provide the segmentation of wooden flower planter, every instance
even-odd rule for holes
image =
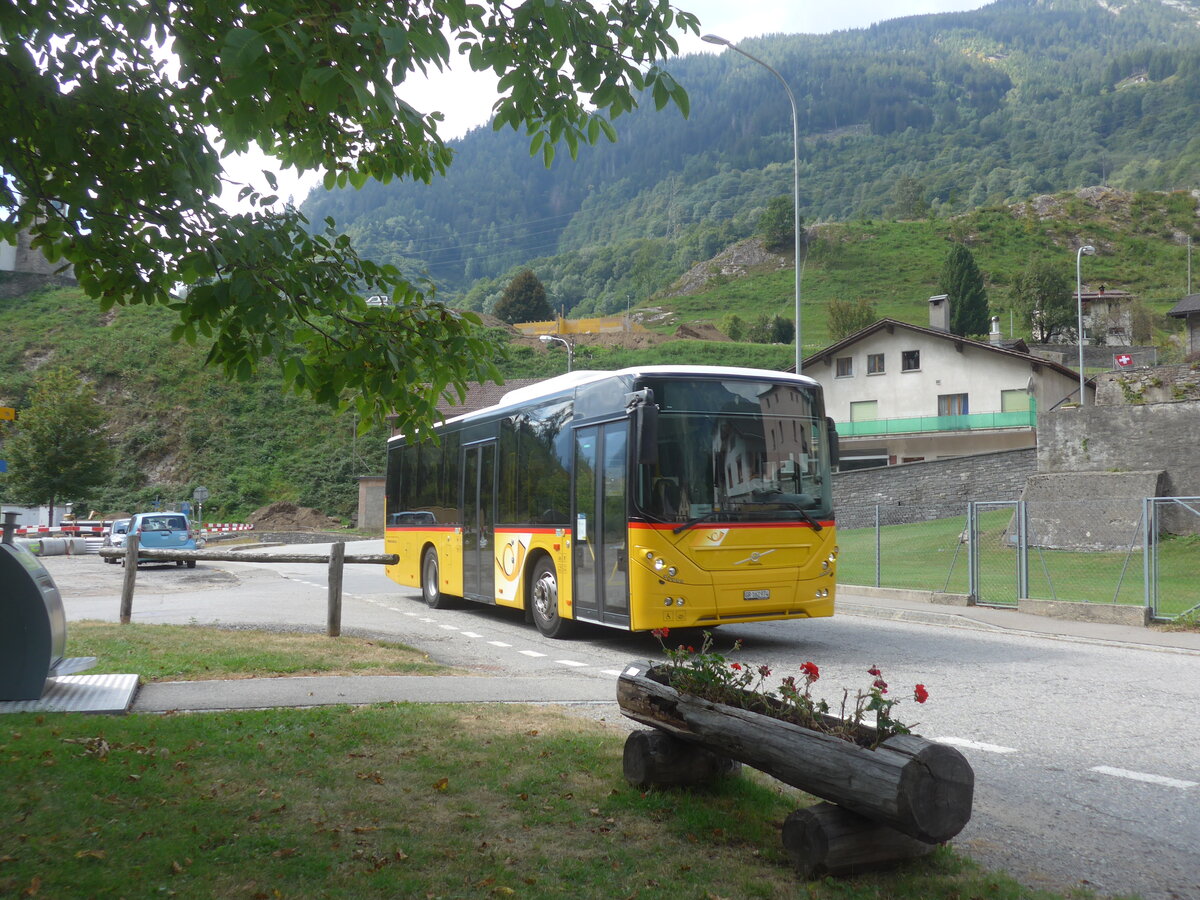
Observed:
[[[893,736],[874,749],[770,716],[680,693],[666,683],[665,673],[655,671],[653,662],[628,664],[618,679],[617,698],[623,714],[670,736],[674,743],[657,738],[631,736],[625,750],[625,775],[631,783],[645,785],[698,783],[732,771],[723,758],[748,765],[829,802],[792,814],[784,828],[784,845],[802,873],[847,872],[917,855],[957,835],[971,818],[974,778],[970,765],[958,750],[914,735]]]

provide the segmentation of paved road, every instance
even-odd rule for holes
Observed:
[[[973,821],[954,843],[985,864],[1012,872],[1033,886],[1064,889],[1084,883],[1103,894],[1137,893],[1149,900],[1200,898],[1200,750],[1200,728],[1193,713],[1200,703],[1200,635],[1161,636],[1139,629],[1055,623],[1005,611],[945,611],[910,603],[846,597],[842,615],[826,620],[725,627],[718,635],[721,648],[744,639],[741,661],[771,666],[777,678],[809,659],[819,664],[829,700],[868,684],[867,667],[879,665],[896,695],[908,697],[915,682],[925,684],[933,697],[925,707],[906,700],[897,708],[903,721],[919,720],[919,733],[959,745],[977,773]],[[613,678],[625,662],[657,654],[657,643],[647,636],[597,631],[575,641],[546,640],[512,611],[476,607],[429,611],[414,592],[397,588],[375,567],[359,566],[346,570],[343,628],[393,636],[446,662],[507,686],[503,699],[554,699],[533,693],[539,685],[571,702],[589,703],[591,713],[628,726],[613,702]],[[139,572],[133,619],[145,622],[188,622],[323,628],[325,621],[325,570],[309,564],[200,564],[196,569],[146,568]],[[88,557],[47,561],[64,595],[69,619],[116,619],[122,569]]]

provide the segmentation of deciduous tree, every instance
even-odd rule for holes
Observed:
[[[1075,300],[1071,291],[1071,283],[1067,272],[1062,265],[1043,260],[1034,260],[1014,278],[1011,293],[1014,307],[1030,325],[1034,343],[1044,343],[1059,338],[1073,338],[1077,329]]]
[[[113,455],[104,430],[105,418],[92,387],[67,368],[55,368],[44,373],[35,384],[28,407],[22,410],[13,435],[3,446],[9,465],[6,494],[11,500],[28,505],[49,505],[51,521],[58,501],[83,499],[89,491],[105,483],[110,477]]]
[[[798,225],[803,227],[803,219],[797,224],[795,214],[795,199],[789,195],[779,195],[770,200],[757,225],[758,232],[762,235],[765,248],[772,251],[792,250],[794,248],[795,230]]]
[[[426,181],[445,172],[453,154],[436,133],[441,114],[417,109],[397,92],[411,73],[444,68],[454,55],[498,78],[493,127],[523,128],[547,165],[563,142],[574,156],[580,144],[615,138],[611,120],[632,108],[644,88],[660,108],[673,101],[687,113],[687,94],[655,62],[678,50],[671,30],[697,31],[697,19],[662,0],[592,2],[432,0],[428,2],[277,0],[248,4],[180,0],[170,3],[101,2],[0,4],[0,109],[6,111],[0,141],[0,240],[12,241],[23,228],[52,261],[72,266],[83,290],[102,304],[165,303],[180,315],[173,337],[207,345],[209,362],[245,379],[268,357],[281,367],[289,386],[337,409],[356,403],[365,426],[393,412],[404,431],[422,427],[432,419],[439,396],[496,373],[476,316],[434,302],[431,291],[394,268],[361,259],[330,218],[315,228],[294,209],[244,187],[249,212],[230,213],[218,206],[224,156],[257,146],[283,167],[322,171],[327,187],[406,177]],[[367,307],[362,298],[390,294],[390,307]]]
[[[873,303],[866,298],[859,297],[856,301],[845,301],[835,298],[830,301],[828,307],[828,326],[831,339],[837,341],[865,328],[875,322],[878,317]]]
[[[523,268],[511,280],[493,311],[497,317],[510,324],[549,320],[553,314],[547,299],[545,287],[532,270]]]

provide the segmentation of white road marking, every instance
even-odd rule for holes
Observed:
[[[455,626],[444,624],[439,623],[439,627],[445,630],[454,631],[459,631],[459,629]]]
[[[570,660],[555,660],[556,663],[566,666],[573,667],[587,667],[587,663]]]
[[[1089,770],[1098,773],[1137,781],[1182,789],[1187,789],[1200,786],[1197,782],[1183,780],[1106,766],[1096,766]]]
[[[503,642],[499,641],[488,641],[488,644],[494,646],[502,648],[508,648],[513,645]]]
[[[402,613],[406,616],[411,617],[418,617],[419,614],[414,612],[408,611]]]
[[[546,654],[531,650],[520,650],[519,653],[528,657],[535,658],[544,658]]]
[[[465,636],[473,638],[479,638],[483,636],[479,634],[474,632],[466,631],[460,632]]]
[[[615,677],[619,677],[622,673],[621,670],[607,669],[602,669],[601,673]]]
[[[986,752],[1002,754],[1018,752],[1015,748],[1010,748],[992,744],[979,742],[953,737],[942,737],[935,740],[937,742],[954,746]]]

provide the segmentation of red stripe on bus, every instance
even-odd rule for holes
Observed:
[[[707,520],[691,527],[694,529],[714,528],[731,529],[764,528],[788,528],[792,527],[813,528],[808,522],[724,522],[717,520]],[[679,524],[654,523],[635,521],[631,521],[628,526],[632,529],[644,529],[658,531],[674,530]],[[835,527],[835,520],[821,520],[820,524],[824,527]]]

